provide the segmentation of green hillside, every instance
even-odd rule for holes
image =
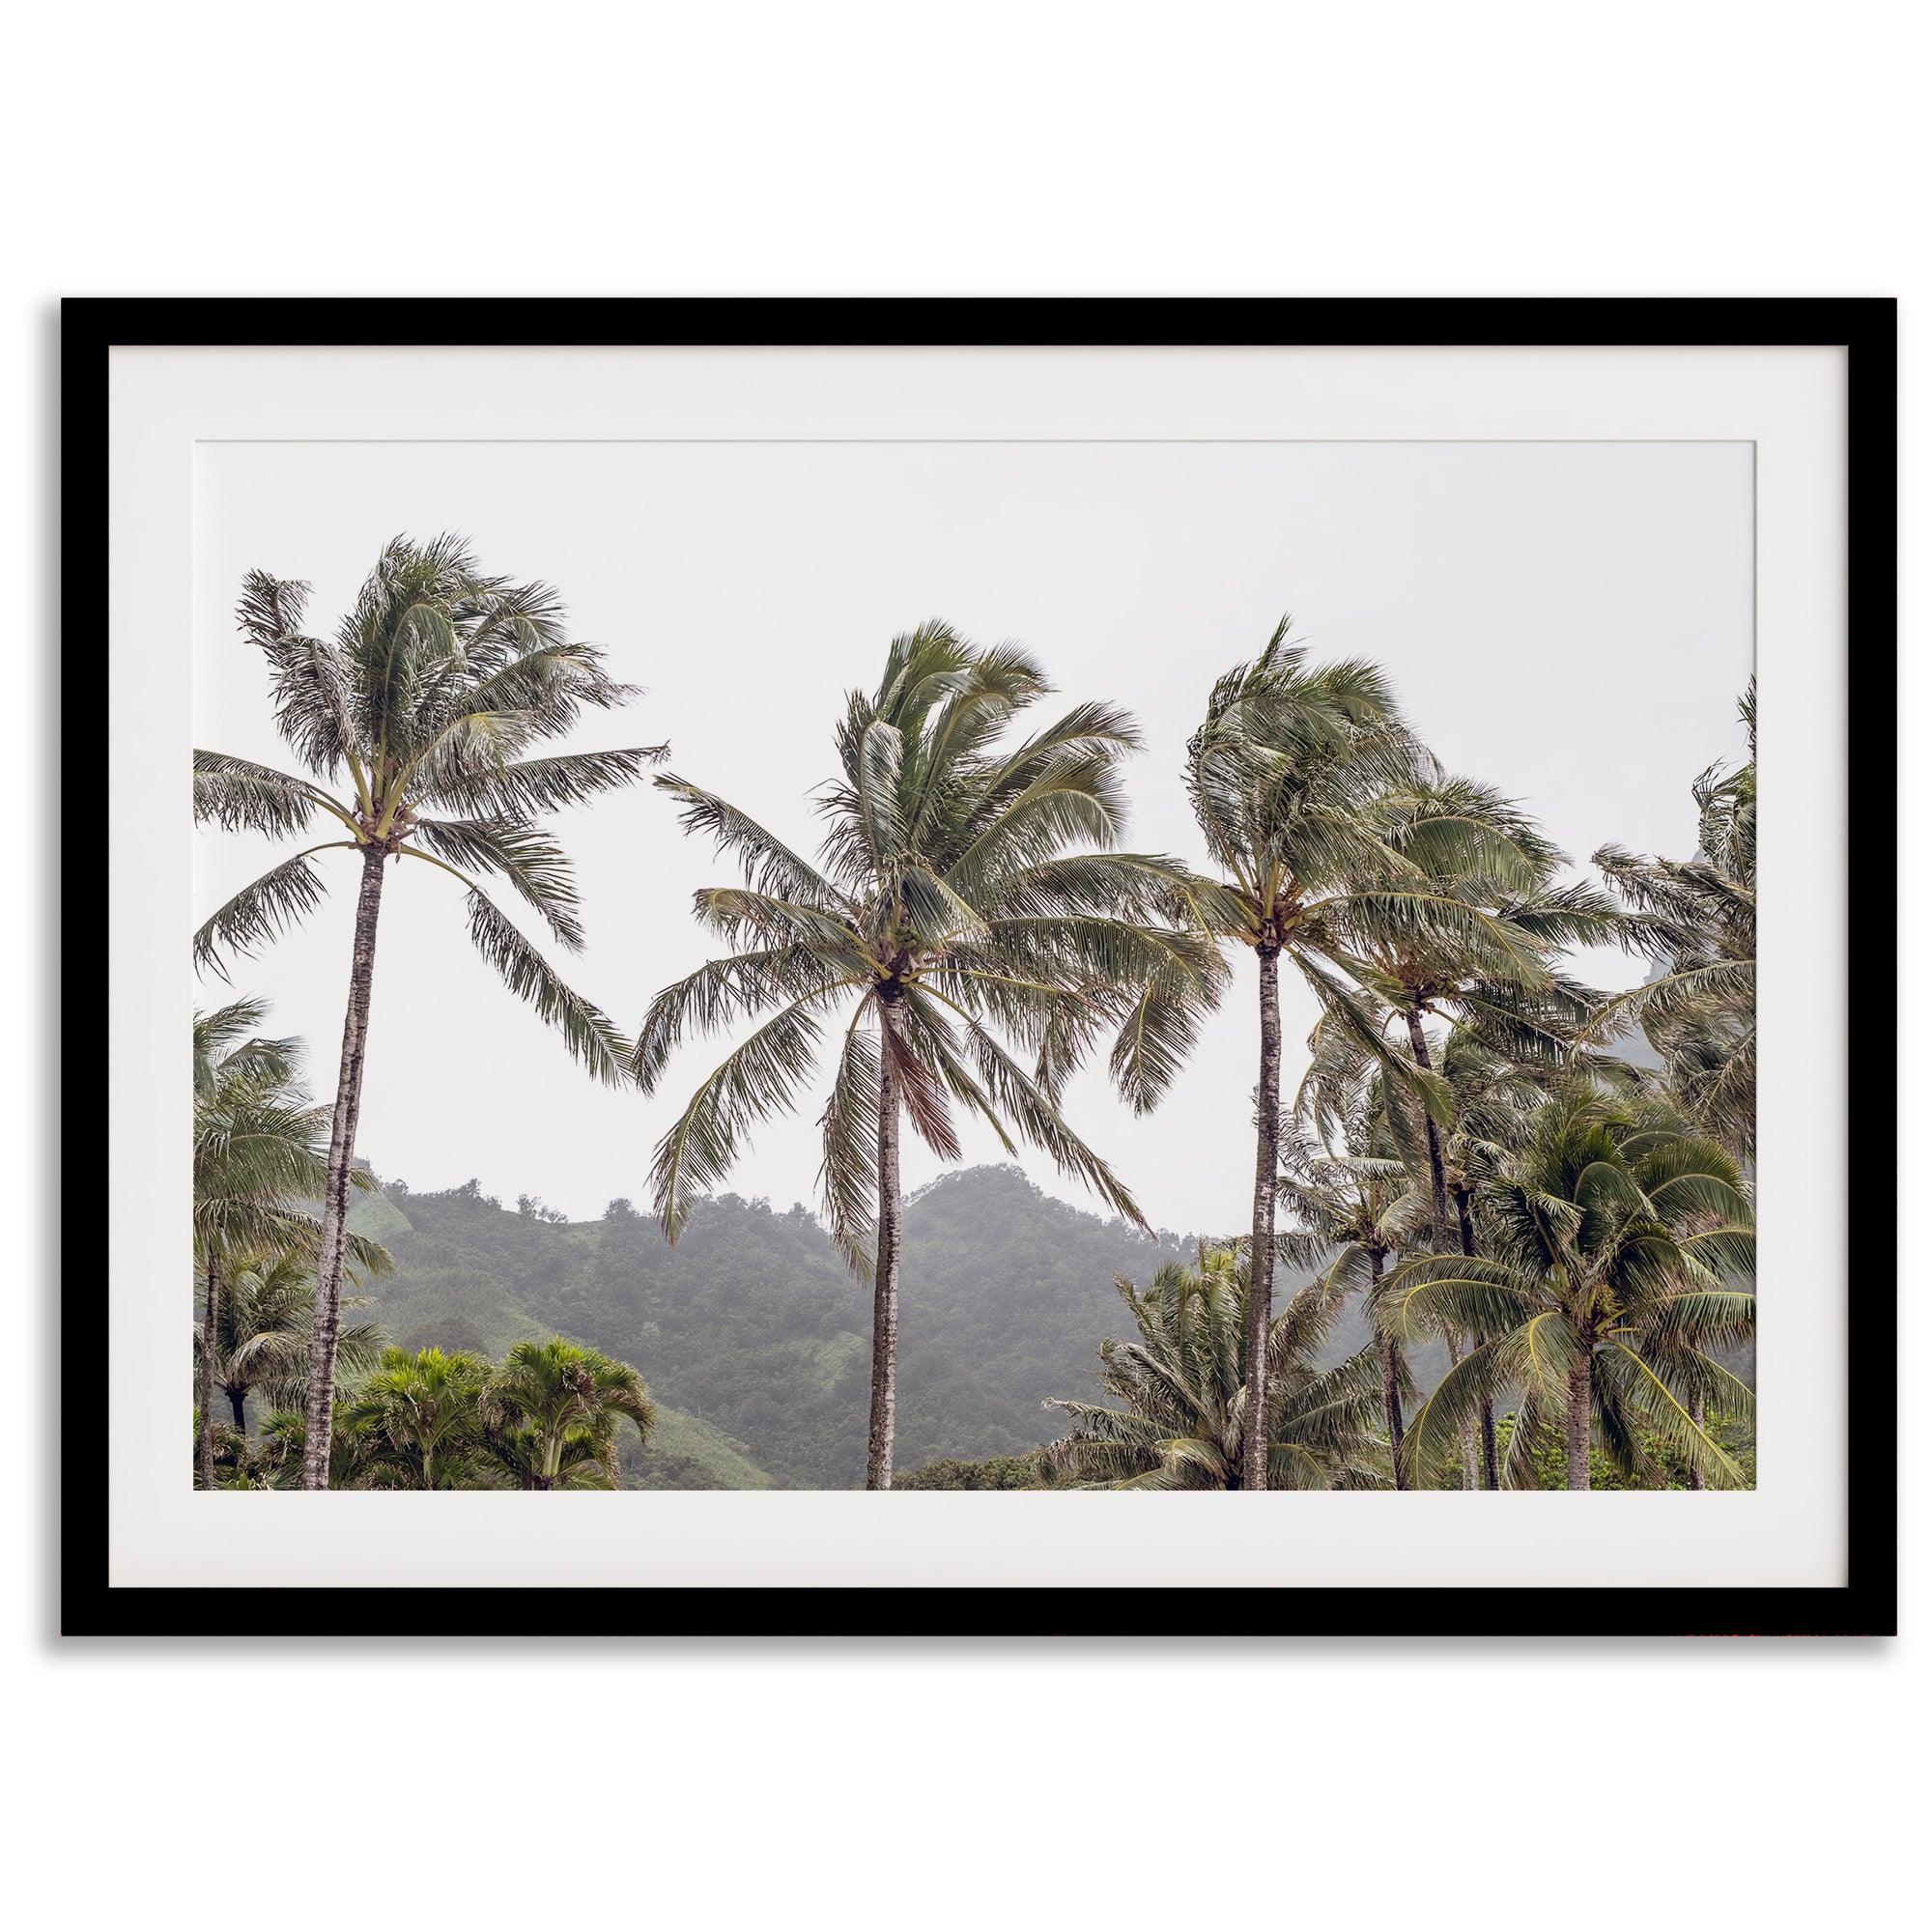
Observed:
[[[812,1214],[728,1195],[698,1205],[676,1250],[668,1249],[652,1222],[618,1202],[599,1222],[567,1224],[506,1208],[474,1187],[422,1195],[394,1182],[357,1206],[356,1222],[381,1233],[398,1262],[395,1276],[374,1285],[368,1311],[396,1341],[499,1352],[516,1340],[560,1332],[636,1364],[668,1413],[640,1474],[652,1486],[694,1486],[700,1468],[719,1486],[849,1487],[862,1481],[868,1364],[869,1290],[850,1274]],[[1054,1432],[1043,1401],[1091,1389],[1096,1346],[1123,1313],[1110,1284],[1117,1270],[1144,1277],[1157,1262],[1156,1244],[1122,1222],[1082,1212],[1039,1192],[1017,1169],[987,1167],[952,1174],[913,1198],[907,1212],[897,1458],[905,1468],[939,1457],[980,1460],[1036,1447]]]

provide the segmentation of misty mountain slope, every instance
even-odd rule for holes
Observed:
[[[367,1312],[394,1341],[500,1353],[517,1340],[561,1333],[636,1365],[668,1415],[652,1451],[627,1459],[626,1479],[649,1487],[856,1487],[863,1479],[868,1382],[870,1288],[852,1276],[812,1213],[728,1195],[697,1203],[678,1247],[668,1248],[654,1222],[618,1202],[598,1222],[563,1223],[505,1208],[474,1187],[425,1195],[395,1184],[356,1205],[355,1224],[388,1242],[397,1272],[366,1289]],[[940,1457],[976,1460],[1026,1451],[1060,1433],[1046,1399],[1093,1396],[1098,1343],[1132,1327],[1112,1283],[1120,1272],[1144,1285],[1163,1259],[1192,1253],[1193,1237],[1151,1236],[1041,1193],[1016,1167],[986,1166],[952,1173],[910,1198],[906,1213],[895,1463],[904,1469]],[[1370,1339],[1359,1297],[1345,1310],[1324,1356],[1337,1360]],[[1411,1372],[1431,1387],[1447,1363],[1436,1345],[1410,1352]],[[1281,1275],[1277,1301],[1301,1284]]]
[[[367,1312],[398,1342],[499,1351],[518,1339],[559,1331],[637,1365],[657,1400],[708,1425],[771,1480],[789,1487],[852,1487],[862,1481],[869,1350],[869,1289],[851,1275],[813,1215],[727,1195],[697,1205],[679,1246],[668,1249],[653,1223],[617,1203],[601,1222],[558,1224],[505,1208],[473,1188],[420,1195],[396,1184],[357,1206],[356,1225],[381,1223],[397,1273],[369,1287]],[[1025,1450],[1056,1434],[1046,1398],[1090,1393],[1097,1343],[1125,1321],[1111,1281],[1118,1270],[1144,1281],[1160,1260],[1161,1246],[1121,1222],[1083,1212],[1040,1193],[1016,1168],[977,1168],[949,1176],[912,1198],[906,1219],[896,1462],[905,1468],[938,1456],[978,1458]]]

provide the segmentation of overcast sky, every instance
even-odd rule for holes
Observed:
[[[874,687],[887,640],[931,615],[982,641],[1020,639],[1044,660],[1063,704],[1105,696],[1138,714],[1148,746],[1133,767],[1131,845],[1205,863],[1178,774],[1211,678],[1260,648],[1283,611],[1317,652],[1371,656],[1388,668],[1410,719],[1446,763],[1524,800],[1578,863],[1605,840],[1684,854],[1694,840],[1689,781],[1708,762],[1743,750],[1734,702],[1751,669],[1751,457],[1747,444],[282,444],[203,445],[197,456],[195,742],[284,766],[259,658],[234,632],[234,595],[251,566],[313,582],[310,628],[330,630],[389,535],[464,531],[486,570],[552,581],[615,674],[646,689],[628,711],[591,716],[572,748],[670,742],[673,770],[732,799],[791,843],[816,841],[810,791],[832,771],[831,731],[848,687]],[[360,1151],[423,1190],[477,1179],[507,1202],[527,1191],[582,1219],[621,1194],[646,1205],[650,1148],[724,1046],[688,1047],[653,1100],[596,1088],[468,945],[458,884],[430,867],[392,871],[382,914]],[[647,784],[555,821],[579,866],[589,943],[565,975],[633,1032],[654,991],[708,955],[689,895],[728,875]],[[1136,1121],[1093,1074],[1070,1091],[1074,1122],[1125,1179],[1152,1222],[1180,1232],[1242,1225],[1252,1185],[1253,966],[1244,955],[1229,997],[1159,1113]],[[348,852],[322,854],[335,891],[300,932],[235,969],[235,986],[271,999],[274,1026],[311,1042],[311,1085],[332,1092],[347,976],[355,865]],[[781,1206],[816,1199],[815,1097],[747,1149],[732,1186]],[[210,832],[196,840],[196,922],[288,847]],[[1285,980],[1286,1085],[1298,1078],[1313,1003]],[[1581,962],[1605,985],[1638,977],[1615,954]],[[1042,1187],[1092,1206],[1042,1158],[1027,1158]],[[1004,1157],[990,1134],[962,1125],[968,1162]],[[908,1135],[907,1185],[931,1179],[938,1164]]]

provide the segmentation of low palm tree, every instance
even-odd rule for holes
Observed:
[[[491,1365],[479,1355],[432,1348],[413,1351],[396,1347],[384,1351],[377,1368],[351,1392],[341,1407],[349,1453],[344,1460],[357,1486],[433,1491],[493,1487],[493,1470],[480,1406]]]
[[[315,1243],[311,1240],[300,1250],[281,1248],[242,1257],[230,1274],[214,1326],[215,1346],[212,1367],[213,1387],[226,1399],[235,1429],[246,1437],[246,1401],[257,1393],[274,1408],[304,1407],[315,1293]],[[383,1349],[379,1330],[372,1322],[343,1326],[339,1336],[338,1368],[353,1377],[373,1366]],[[354,1297],[344,1296],[344,1308],[354,1305]]]
[[[1413,1471],[1425,1471],[1452,1450],[1481,1403],[1520,1389],[1520,1405],[1504,1459],[1503,1481],[1527,1483],[1530,1450],[1553,1429],[1561,1432],[1570,1489],[1588,1489],[1592,1437],[1620,1471],[1654,1481],[1659,1473],[1645,1438],[1654,1437],[1713,1487],[1738,1487],[1743,1473],[1679,1398],[1693,1379],[1742,1415],[1751,1411],[1750,1392],[1707,1352],[1752,1332],[1755,1296],[1733,1284],[1750,1275],[1754,1247],[1753,1224],[1738,1169],[1729,1154],[1659,1105],[1609,1094],[1580,1079],[1551,1095],[1539,1110],[1521,1147],[1477,1192],[1488,1255],[1431,1254],[1407,1260],[1389,1277],[1376,1305],[1378,1323],[1400,1340],[1456,1329],[1492,1336],[1450,1370],[1411,1420],[1404,1448]]]
[[[195,820],[287,838],[325,821],[340,835],[303,848],[231,897],[194,934],[196,968],[220,970],[227,955],[255,952],[297,923],[326,896],[317,855],[340,849],[357,856],[359,882],[340,1065],[330,1122],[311,1362],[303,1487],[327,1486],[348,1206],[369,1027],[378,925],[387,866],[411,859],[461,885],[471,941],[514,993],[562,1033],[567,1049],[598,1079],[622,1082],[629,1047],[605,1014],[566,984],[478,882],[498,875],[572,952],[583,941],[568,857],[536,817],[636,781],[662,747],[525,757],[531,745],[566,732],[586,707],[612,708],[634,694],[606,674],[598,648],[567,638],[562,607],[551,587],[482,575],[462,540],[445,535],[425,543],[391,541],[330,641],[302,630],[309,586],[256,571],[247,576],[236,613],[242,633],[266,658],[277,725],[303,767],[294,774],[212,751],[194,753]]]
[[[1134,1318],[1138,1339],[1101,1343],[1099,1379],[1119,1406],[1058,1399],[1045,1406],[1069,1417],[1072,1431],[1045,1452],[1051,1463],[1078,1475],[1094,1488],[1131,1490],[1236,1490],[1244,1487],[1245,1445],[1258,1433],[1248,1425],[1255,1379],[1248,1374],[1248,1267],[1233,1247],[1204,1249],[1194,1264],[1166,1262],[1144,1293],[1122,1276],[1115,1284]],[[1319,1279],[1294,1295],[1267,1328],[1269,1370],[1263,1436],[1268,1443],[1269,1488],[1310,1490],[1379,1487],[1381,1366],[1373,1348],[1323,1371],[1314,1361],[1342,1305],[1332,1282]]]
[[[300,1090],[298,1041],[261,1035],[268,1009],[259,999],[242,999],[207,1012],[196,1010],[193,1021],[192,1215],[195,1277],[202,1304],[196,1338],[196,1479],[204,1490],[214,1487],[214,1398],[219,1365],[223,1359],[224,1278],[262,1255],[312,1260],[320,1250],[321,1226],[303,1204],[320,1196],[326,1177],[327,1118]],[[389,1264],[384,1250],[365,1238],[345,1236],[345,1257],[360,1272],[381,1272]]]
[[[481,1414],[490,1450],[518,1488],[542,1491],[617,1487],[617,1432],[623,1420],[632,1422],[640,1443],[647,1442],[656,1419],[656,1410],[638,1371],[594,1350],[554,1339],[518,1343],[483,1385]]]
[[[1647,982],[1603,1003],[1594,1026],[1601,1037],[1634,1024],[1662,1059],[1674,1090],[1695,1122],[1747,1162],[1755,1154],[1755,681],[1738,707],[1748,737],[1749,759],[1735,771],[1715,764],[1693,782],[1699,850],[1690,862],[1638,856],[1609,844],[1595,854],[1597,864],[1629,908],[1633,943],[1662,967]]]
[[[1111,1075],[1137,1110],[1152,1107],[1183,1058],[1223,980],[1216,948],[1185,925],[1195,883],[1174,860],[1112,850],[1126,823],[1120,766],[1138,742],[1133,723],[1114,705],[1085,702],[1017,745],[1002,741],[1010,723],[1050,689],[1036,660],[1015,646],[980,647],[936,621],[893,640],[876,692],[851,694],[837,737],[838,775],[820,794],[827,826],[816,865],[718,796],[675,776],[657,782],[683,805],[683,823],[739,858],[746,883],[698,893],[696,913],[732,950],[656,995],[640,1028],[632,1065],[646,1093],[658,1087],[671,1053],[687,1037],[759,1022],[700,1085],[655,1150],[651,1187],[666,1237],[676,1240],[694,1196],[723,1181],[753,1125],[793,1106],[813,1072],[828,1018],[842,1017],[831,1090],[820,1118],[823,1199],[836,1240],[874,1287],[867,1488],[891,1488],[901,1248],[900,1117],[944,1160],[959,1158],[954,1104],[985,1120],[1009,1153],[1024,1139],[1143,1227],[1131,1194],[1061,1111],[1063,1083],[1099,1037],[1112,1033]]]
[[[1390,1257],[1412,1245],[1430,1223],[1430,1204],[1397,1151],[1377,1109],[1378,1092],[1366,1092],[1344,1124],[1339,1152],[1293,1127],[1284,1134],[1278,1190],[1279,1203],[1304,1234],[1330,1255],[1321,1280],[1329,1296],[1343,1298],[1358,1288],[1370,1303],[1378,1293]],[[1396,1338],[1384,1333],[1378,1337],[1384,1422],[1389,1441],[1394,1488],[1409,1487],[1402,1454],[1404,1429],[1403,1393],[1410,1382]]]

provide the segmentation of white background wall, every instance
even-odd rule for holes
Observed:
[[[4,710],[17,824],[48,823],[58,779],[43,720],[55,640],[52,299],[63,293],[1254,293],[1896,294],[1904,296],[1907,447],[1922,444],[1921,312],[1932,308],[1914,20],[1904,6],[1383,7],[979,5],[969,9],[348,4],[323,11],[220,5],[40,9],[11,30],[1,312],[15,434],[1,520],[20,696]],[[3,1690],[15,1864],[68,1917],[272,1916],[280,1925],[605,1917],[713,1925],[751,1916],[915,1925],[1227,1911],[1223,1884],[1266,1923],[1560,1915],[1563,1924],[1862,1922],[1880,1914],[1917,1838],[1924,1643],[1435,1644],[931,1646],[869,1637],[829,1649],[228,1644],[60,1647],[50,1636],[50,1148],[43,1095],[47,887],[20,870],[21,939],[0,956],[14,1030],[5,1157],[20,1227],[8,1531],[16,1565]],[[1268,1754],[1254,1854],[1229,1843],[1244,1701],[1260,1687]],[[318,1862],[301,1838],[302,1711],[324,1715],[308,1758],[346,1821]],[[440,1739],[441,1775],[422,1785],[379,1771],[385,1728]],[[71,694],[84,698],[94,639],[88,611],[66,612]],[[1907,765],[1908,850],[1923,853],[1927,791]],[[82,957],[66,983],[68,1026],[91,1025]],[[1932,1076],[1922,1026],[1908,1027],[1909,1077]],[[86,847],[76,827],[69,902],[85,905]],[[1926,913],[1908,904],[1908,956],[1924,957]],[[1922,1470],[1922,1435],[1908,1428],[1907,1502]],[[1923,1566],[1907,1536],[1907,1624]],[[1900,1151],[1909,1175],[1924,1143],[1915,1119]],[[1907,657],[1909,717],[1926,695]]]

